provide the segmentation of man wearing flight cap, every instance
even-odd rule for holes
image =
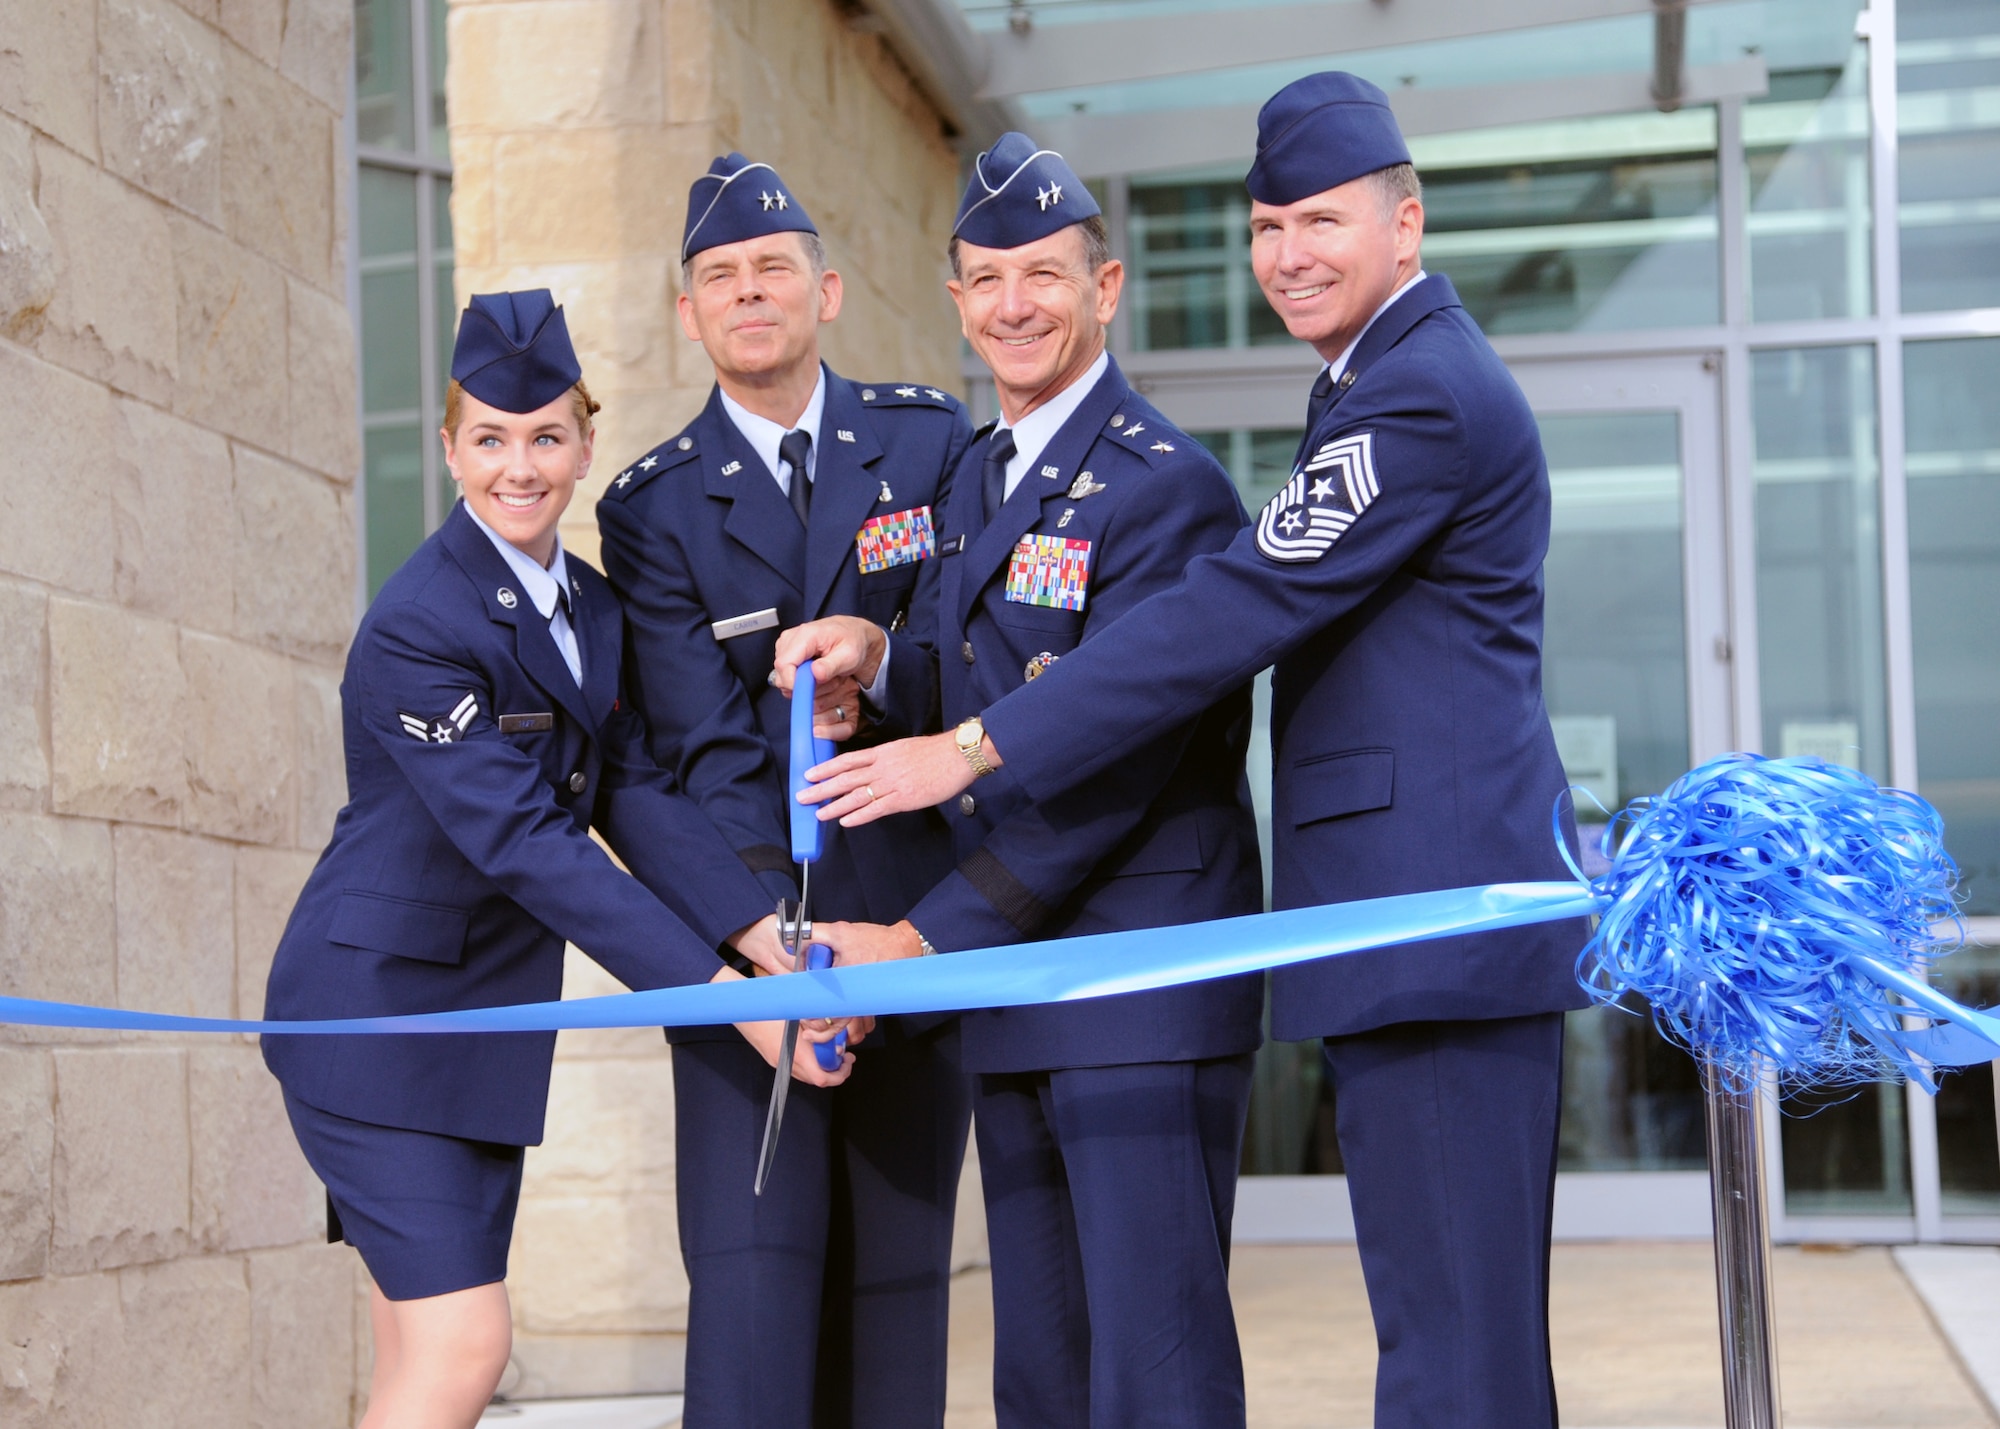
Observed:
[[[1273,664],[1274,903],[1292,908],[1424,890],[1564,876],[1549,821],[1566,784],[1541,696],[1542,566],[1551,500],[1537,429],[1524,398],[1443,277],[1421,271],[1422,206],[1409,155],[1381,90],[1348,74],[1325,73],[1288,85],[1260,113],[1257,157],[1250,171],[1252,267],[1272,307],[1324,360],[1290,481],[1225,553],[1192,562],[1181,583],[985,713],[980,759],[1039,801],[1143,759],[1149,742],[1258,669]],[[1584,1004],[1572,967],[1585,931],[1567,923],[1426,942],[1282,970],[1272,976],[1273,1035],[1324,1038],[1338,1132],[1380,1347],[1376,1425],[1525,1429],[1555,1422],[1545,1317],[1564,1011]],[[836,759],[818,797],[853,822],[950,797],[976,776],[951,742],[932,737]],[[812,648],[803,641],[780,650],[780,673]]]
[[[768,680],[779,629],[823,614],[854,612],[889,625],[907,620],[919,575],[935,556],[934,513],[971,428],[958,399],[929,383],[853,383],[820,363],[819,327],[839,314],[843,292],[805,207],[773,168],[730,153],[692,184],[686,221],[679,319],[710,359],[717,382],[696,420],[611,479],[598,511],[605,567],[627,610],[630,689],[648,725],[654,759],[677,775],[774,897],[799,897],[787,823],[789,701]],[[761,1196],[752,1195],[773,1073],[732,1028],[674,1030],[680,1236],[690,1281],[685,1423],[775,1429],[934,1429],[943,1416],[951,1227],[969,1114],[969,1085],[959,1068],[955,1017],[883,1019],[839,1094],[794,1084],[776,1160]],[[813,875],[813,917],[893,922],[950,867],[949,833],[928,809],[831,839]],[[885,702],[893,680],[928,698],[927,674],[915,660],[891,669],[872,693]],[[842,688],[835,738],[854,739],[861,714],[851,682]]]
[[[1135,1425],[1217,1429],[1245,1423],[1242,1368],[1226,1281],[1231,1221],[1253,1052],[1262,1038],[1260,977],[1085,1002],[966,1013],[965,1065],[979,1075],[974,1114],[993,1266],[995,1411],[1001,1429],[1103,1429]],[[859,678],[879,679],[878,663],[937,671],[944,721],[977,749],[980,710],[1026,683],[1046,678],[1148,596],[1170,586],[1193,556],[1224,549],[1246,522],[1238,497],[1217,461],[1130,388],[1104,344],[1123,282],[1096,202],[1061,157],[1011,133],[979,157],[954,224],[951,285],[967,340],[993,373],[1002,418],[979,433],[954,477],[942,524],[934,590],[902,633],[850,619],[830,622],[868,650]],[[1057,797],[1035,798],[1004,773],[948,805],[958,867],[891,929],[820,925],[842,963],[1224,917],[1261,908],[1261,870],[1244,766],[1251,719],[1247,676],[1155,732],[1135,758]],[[1088,712],[1046,737],[1052,752],[1087,750],[1094,737]]]

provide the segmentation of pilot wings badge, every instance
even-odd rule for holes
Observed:
[[[1257,547],[1265,556],[1278,561],[1296,563],[1316,561],[1380,494],[1373,463],[1371,431],[1335,438],[1321,446],[1261,511],[1257,523]]]
[[[446,717],[429,720],[399,710],[399,719],[406,732],[420,741],[447,744],[457,741],[465,732],[479,712],[475,694],[468,692]]]

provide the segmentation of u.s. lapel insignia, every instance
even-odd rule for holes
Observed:
[[[882,503],[888,503],[894,500],[893,492],[886,480],[882,480],[878,500]]]
[[[1066,495],[1072,500],[1081,500],[1091,495],[1104,491],[1107,486],[1094,480],[1092,471],[1083,471],[1072,483]]]
[[[513,590],[507,587],[502,587],[497,590],[496,598],[502,607],[512,610],[518,605],[518,598]]]
[[[1059,481],[1060,473],[1058,466],[1044,464],[1040,470],[1040,474],[1045,478]]]
[[[456,742],[465,732],[478,713],[476,694],[468,692],[446,717],[428,720],[402,711],[398,712],[399,721],[406,732],[419,741],[445,744]]]
[[[720,475],[725,476],[732,476],[741,470],[742,466],[740,461],[731,459],[721,470]]]
[[[856,440],[854,433],[850,430],[844,429],[837,429],[836,436],[840,441],[853,444]]]

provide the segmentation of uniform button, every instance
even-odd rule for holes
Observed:
[[[973,664],[975,660],[974,647],[968,639],[962,646],[962,655],[965,663],[969,665]]]
[[[959,807],[962,814],[969,817],[976,812],[977,805],[974,796],[969,793],[960,795]]]
[[[581,794],[586,787],[587,782],[585,774],[580,771],[572,773],[568,781],[568,786],[572,793]]]

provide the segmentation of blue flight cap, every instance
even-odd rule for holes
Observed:
[[[1411,157],[1385,93],[1372,83],[1346,72],[1322,72],[1299,79],[1283,88],[1264,105],[1259,113],[1256,158],[1245,180],[1252,199],[1276,206],[1288,205],[1382,169],[1411,162]]]
[[[1008,132],[977,158],[954,223],[953,237],[984,248],[1005,249],[1017,248],[1102,212],[1090,192],[1059,153],[1038,147],[1025,133]]]
[[[775,169],[765,163],[752,161],[735,151],[714,160],[707,171],[691,185],[681,256],[683,264],[705,249],[785,231],[817,233],[817,229],[797,199],[783,185]]]
[[[547,288],[473,296],[460,321],[450,374],[469,394],[498,409],[517,414],[533,412],[555,400],[582,379],[563,313]]]

